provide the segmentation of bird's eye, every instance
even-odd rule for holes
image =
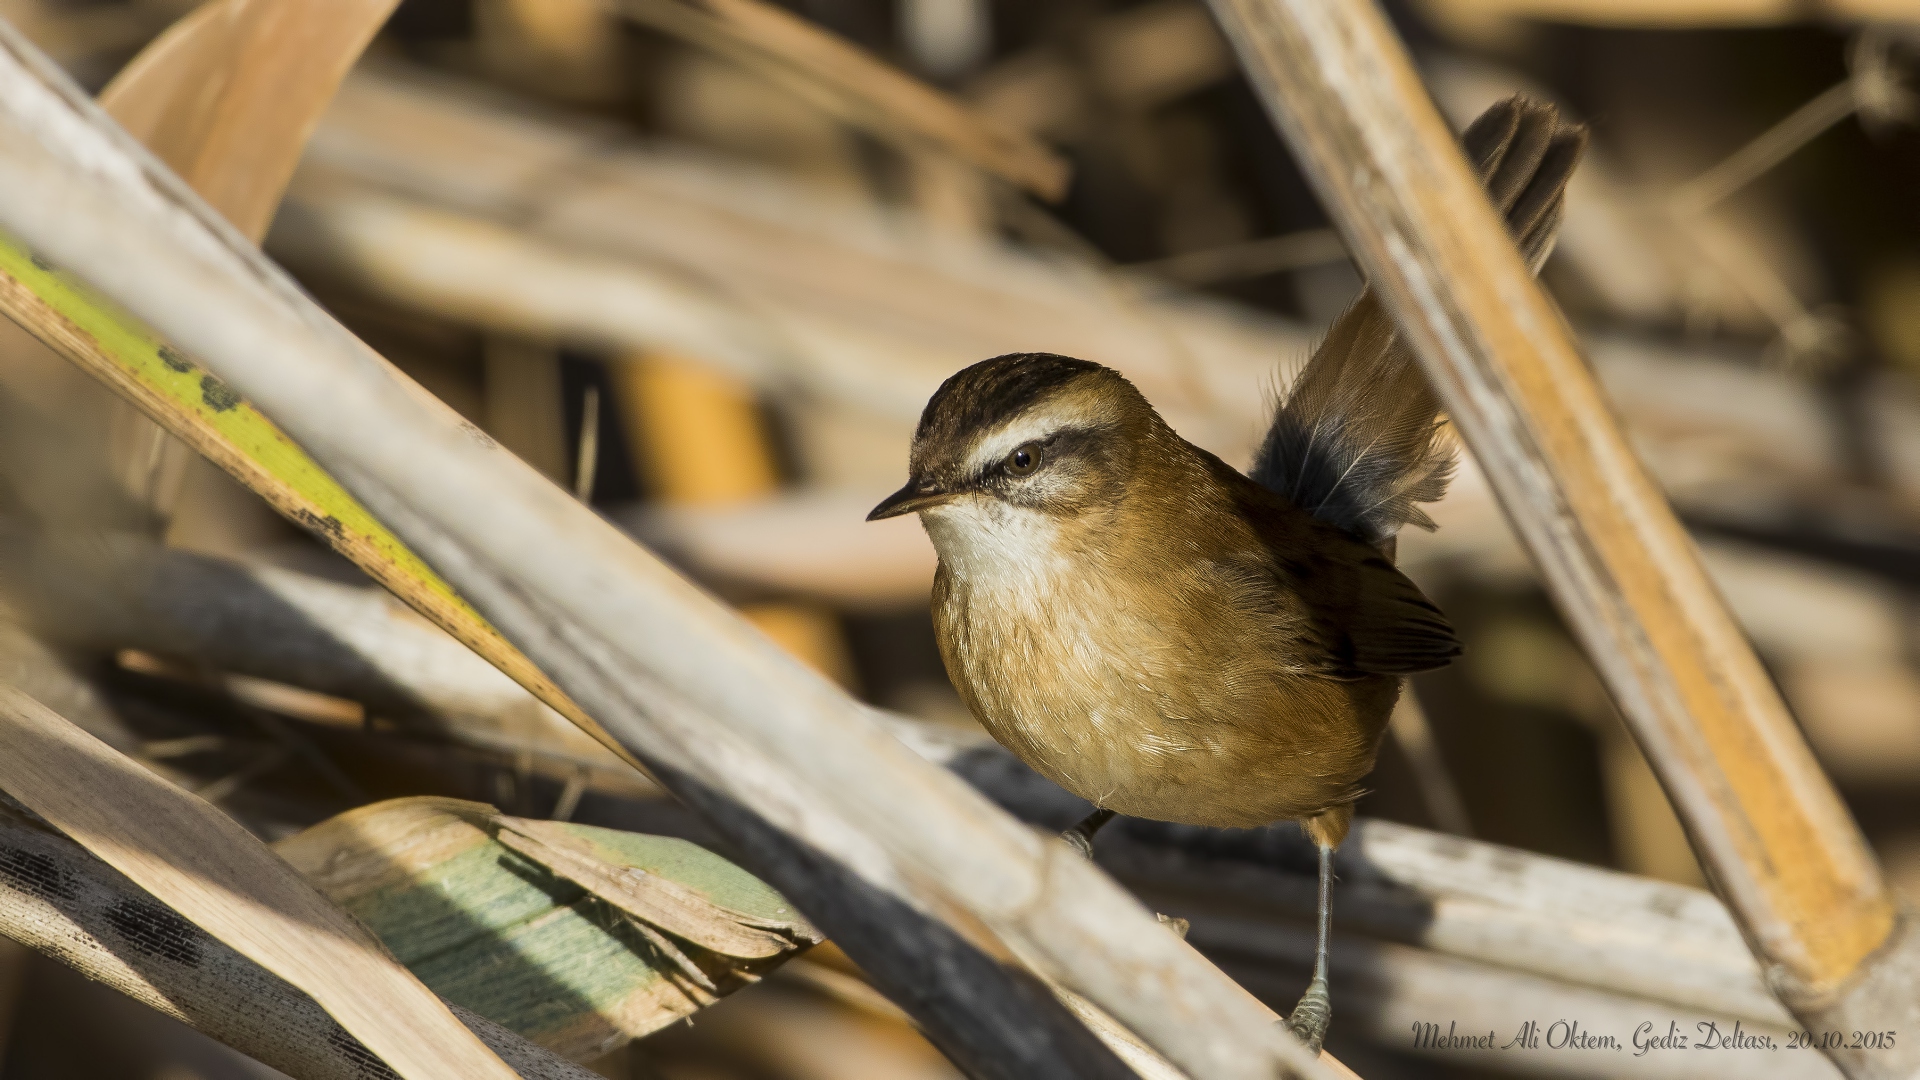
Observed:
[[[1040,447],[1032,442],[1016,448],[1005,460],[1005,469],[1011,476],[1027,476],[1034,472],[1039,466],[1041,459]]]

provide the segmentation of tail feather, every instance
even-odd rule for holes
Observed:
[[[1455,467],[1457,446],[1430,385],[1375,293],[1369,288],[1338,320],[1283,398],[1250,476],[1324,520],[1385,548],[1403,526],[1435,527],[1420,505],[1441,499]],[[1503,213],[1524,256],[1536,273],[1550,252],[1561,216],[1564,188],[1585,146],[1585,128],[1565,122],[1553,106],[1516,96],[1491,107],[1462,136],[1463,148],[1478,168],[1496,208]]]

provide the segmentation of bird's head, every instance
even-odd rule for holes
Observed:
[[[918,512],[943,557],[980,530],[1001,534],[1042,529],[1053,532],[1067,520],[1111,508],[1123,493],[1140,457],[1139,445],[1159,424],[1151,406],[1133,385],[1115,371],[1095,363],[1055,354],[1009,354],[974,364],[945,381],[926,406],[912,442],[909,482],[874,508],[868,521]]]

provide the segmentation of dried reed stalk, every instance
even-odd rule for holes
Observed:
[[[67,838],[32,823],[10,809],[0,808],[0,933],[299,1080],[365,1080],[378,1065],[368,1048],[301,990],[161,904],[126,877]],[[593,1074],[464,1009],[451,1007],[455,1016],[525,1080],[592,1080]]]
[[[263,238],[309,138],[342,81],[398,0],[295,0],[220,0],[198,7],[142,50],[102,91],[99,104],[256,244]],[[117,472],[162,522],[169,518],[193,454],[139,410],[120,400],[110,415],[110,436]]]
[[[944,93],[891,68],[864,51],[794,15],[759,0],[613,0],[625,15],[724,55],[772,79],[837,116],[886,138],[937,147],[983,170],[1054,201],[1065,196],[1069,173],[1067,163],[1042,143],[1023,132],[1005,128]]]
[[[0,756],[0,787],[176,912],[310,996],[401,1076],[423,1080],[454,1072],[462,1076],[506,1078],[515,1076],[361,925],[338,908],[256,838],[215,807],[157,777],[11,687],[0,687],[0,730],[4,730],[7,753]]]
[[[199,7],[136,57],[102,94],[101,103],[250,240],[261,240],[311,135],[335,92],[398,0],[303,0],[224,0]],[[208,391],[200,375],[104,313],[63,311],[68,326],[59,351],[137,405],[116,416],[121,444],[138,452],[151,443],[155,421],[357,563],[372,576],[623,758],[618,746],[398,540],[250,406]],[[182,446],[169,441],[148,467],[159,471]],[[133,489],[156,494],[164,511],[167,497],[150,476]]]
[[[627,796],[658,791],[644,777],[451,636],[416,616],[386,592],[332,582],[294,571],[236,563],[163,547],[143,535],[22,530],[0,527],[0,587],[10,611],[41,638],[99,656],[134,650],[208,670],[261,679],[358,703],[362,714],[396,726],[403,733],[435,737],[493,753],[531,754],[546,773],[565,777],[590,768],[593,788]]]
[[[1901,925],[1871,853],[1700,564],[1698,551],[1632,453],[1559,313],[1531,279],[1386,19],[1372,3],[1329,5],[1301,0],[1214,0],[1214,6],[1261,96],[1417,352],[1578,637],[1597,666],[1679,812],[1696,850],[1771,974],[1775,992],[1809,1024],[1880,1031],[1920,1023],[1920,937]],[[1920,1048],[1833,1054],[1853,1076],[1906,1075],[1920,1063]]]
[[[350,77],[319,130],[268,244],[273,254],[385,296],[478,326],[554,336],[618,353],[658,349],[742,375],[788,400],[831,402],[911,424],[935,386],[960,365],[1001,352],[1041,349],[1088,357],[1117,368],[1139,385],[1190,439],[1234,455],[1261,419],[1259,395],[1246,392],[1312,345],[1308,332],[1271,316],[1180,292],[1149,292],[1088,262],[994,241],[962,238],[862,203],[823,197],[756,171],[604,133],[473,86],[386,62]],[[424,127],[438,134],[429,146],[411,134]]]
[[[100,303],[23,249],[0,237],[0,307],[49,346],[122,396],[176,437],[255,491],[279,512],[313,532],[407,602],[622,757],[620,747],[389,530],[255,408],[117,309]]]
[[[7,690],[4,711],[14,734],[4,787],[182,913],[307,992],[402,1074],[422,1076],[448,1066],[501,1077],[511,1074],[375,941],[218,810],[161,782],[15,691]],[[347,11],[336,4],[272,5],[235,0],[203,8],[153,49],[107,93],[107,105],[118,109],[227,213],[258,238],[278,201],[303,144],[341,78],[391,9],[392,0],[372,0]]]

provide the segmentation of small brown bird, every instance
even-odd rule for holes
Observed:
[[[988,732],[1040,773],[1094,804],[1097,812],[1066,835],[1090,855],[1093,832],[1116,814],[1226,828],[1298,820],[1320,849],[1319,945],[1313,982],[1289,1022],[1316,1048],[1331,1016],[1325,977],[1332,851],[1344,838],[1405,676],[1444,665],[1462,649],[1443,615],[1392,563],[1399,528],[1434,525],[1418,505],[1442,497],[1455,461],[1455,444],[1423,372],[1370,291],[1341,316],[1283,399],[1249,476],[1179,437],[1124,377],[1095,363],[1049,354],[1014,354],[980,362],[947,379],[927,405],[912,442],[909,482],[872,511],[869,520],[917,512],[939,555],[932,605],[943,659],[955,686]],[[1552,107],[1515,98],[1489,109],[1462,138],[1522,249],[1537,270],[1558,226],[1563,188],[1584,146],[1584,130],[1564,124]]]

